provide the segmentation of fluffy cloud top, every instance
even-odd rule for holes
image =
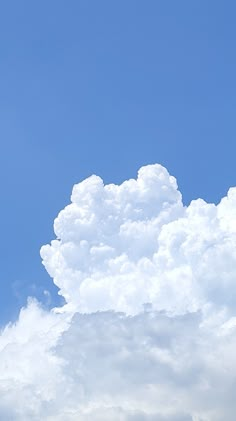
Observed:
[[[57,238],[49,245],[42,247],[41,254],[45,266],[67,303],[67,308],[72,311],[91,312],[111,309],[129,314],[136,314],[143,309],[143,303],[151,303],[155,310],[164,310],[176,315],[205,308],[210,304],[233,307],[235,298],[233,294],[236,274],[236,189],[230,189],[228,196],[217,206],[196,199],[189,206],[184,208],[175,178],[169,175],[166,169],[159,165],[150,165],[140,169],[137,180],[127,180],[119,186],[113,184],[104,186],[102,181],[98,176],[93,176],[74,186],[71,198],[72,203],[59,213],[54,225]]]
[[[74,186],[70,204],[58,214],[54,225],[57,238],[41,249],[43,263],[65,300],[65,306],[47,313],[33,300],[23,309],[16,324],[7,326],[0,336],[0,419],[22,421],[32,420],[161,421],[234,421],[236,410],[234,388],[236,377],[235,351],[236,341],[236,311],[235,307],[236,289],[236,189],[232,188],[218,205],[208,204],[200,199],[194,201],[187,207],[183,206],[175,179],[161,165],[150,165],[139,170],[137,180],[129,180],[119,185],[104,185],[99,177],[93,176]]]

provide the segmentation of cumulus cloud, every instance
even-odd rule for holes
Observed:
[[[166,169],[159,165],[150,165],[140,169],[137,180],[129,180],[119,185],[104,185],[99,177],[93,176],[74,186],[71,198],[72,203],[59,213],[54,225],[57,238],[49,245],[42,247],[41,254],[45,266],[67,303],[67,308],[74,311],[89,312],[112,309],[130,314],[135,314],[142,310],[144,303],[151,303],[154,309],[166,311],[177,314],[203,309],[210,304],[234,306],[234,287],[236,272],[235,224],[236,214],[236,190],[231,188],[228,195],[218,206],[206,203],[201,199],[193,201],[187,208],[183,206],[175,178],[169,175]]]
[[[193,201],[185,208],[175,179],[161,165],[149,165],[139,170],[137,179],[128,180],[120,185],[104,185],[100,177],[93,176],[74,186],[70,204],[60,212],[54,223],[56,239],[41,249],[43,263],[65,300],[65,306],[47,312],[33,299],[21,312],[17,323],[6,327],[0,335],[0,420],[52,420],[191,421],[209,421],[234,420],[236,409],[234,390],[236,378],[235,350],[236,342],[235,286],[236,272],[236,189],[232,187],[218,205],[207,203],[200,199]]]

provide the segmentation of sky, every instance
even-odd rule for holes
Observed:
[[[235,2],[205,1],[91,1],[13,1],[0,5],[0,101],[1,265],[0,288],[0,419],[18,421],[39,420],[88,421],[234,421],[236,408],[234,400],[236,328],[235,300],[236,232],[235,112],[236,108]]]
[[[43,291],[50,290],[52,303],[58,302],[57,294],[41,264],[39,248],[51,239],[53,220],[69,199],[72,186],[91,174],[98,174],[107,182],[120,182],[135,176],[140,166],[157,162],[163,165],[176,177],[186,204],[198,197],[217,202],[236,181],[234,166],[236,89],[235,84],[236,61],[235,56],[235,2],[229,1],[224,5],[219,1],[194,2],[184,1],[142,1],[136,0],[113,2],[102,0],[98,2],[71,1],[66,6],[64,0],[47,2],[13,1],[1,5],[0,16],[0,128],[1,148],[0,161],[2,205],[1,210],[1,287],[4,292],[0,299],[1,312],[0,321],[4,322],[15,317],[27,296],[33,294],[46,302]]]

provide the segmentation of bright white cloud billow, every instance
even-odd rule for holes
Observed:
[[[61,308],[46,312],[33,299],[21,312],[18,322],[5,328],[0,337],[0,419],[22,421],[32,420],[159,421],[234,421],[236,410],[234,395],[236,379],[236,304],[236,189],[230,189],[228,195],[216,206],[199,199],[184,207],[174,178],[160,164],[140,168],[137,180],[129,180],[120,185],[104,185],[99,177],[93,176],[75,186],[72,193],[71,204],[61,211],[55,221],[56,240],[41,249],[43,263],[67,303]]]

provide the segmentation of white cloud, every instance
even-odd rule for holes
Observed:
[[[219,205],[209,204],[200,199],[192,202],[186,209],[183,205],[175,181],[161,165],[151,165],[140,169],[137,180],[128,180],[119,186],[113,185],[104,186],[101,178],[93,176],[75,186],[72,193],[72,203],[60,212],[55,222],[55,232],[58,238],[49,245],[42,247],[41,252],[44,264],[67,303],[69,310],[87,312],[112,309],[132,314],[141,311],[145,302],[151,302],[155,310],[164,310],[177,314],[203,309],[208,303],[233,306],[234,300],[233,293],[236,274],[236,237],[235,216],[236,189],[230,189],[228,197],[223,199]]]
[[[104,185],[99,177],[93,176],[75,186],[72,193],[72,203],[63,210],[55,221],[56,240],[40,249],[44,264],[67,304],[63,307],[46,313],[35,301],[29,302],[27,309],[22,309],[18,322],[5,328],[0,337],[0,420],[52,420],[139,421],[143,420],[172,421],[234,421],[236,409],[234,394],[236,374],[235,353],[236,339],[235,288],[236,266],[236,189],[230,189],[228,195],[216,206],[199,199],[184,207],[174,178],[160,165],[142,167],[136,180],[129,180],[120,185]]]

